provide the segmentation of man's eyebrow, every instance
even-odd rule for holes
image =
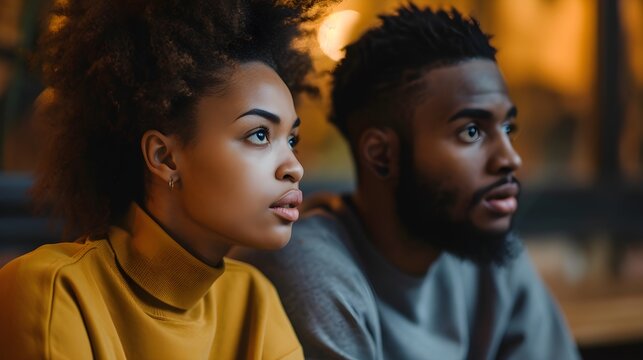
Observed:
[[[281,120],[277,115],[265,110],[254,108],[242,114],[235,119],[235,121],[243,117],[250,115],[254,115],[262,117],[271,122],[275,124],[280,124]]]
[[[459,111],[450,117],[448,121],[451,122],[461,118],[487,119],[493,118],[492,112],[482,109],[470,108],[466,108]]]
[[[292,128],[294,129],[295,128],[299,127],[301,124],[301,119],[299,118],[297,118],[293,124]]]
[[[516,106],[512,106],[512,108],[507,112],[506,119],[516,118],[518,114],[518,111]]]
[[[451,122],[461,118],[470,118],[483,120],[487,120],[493,118],[493,112],[483,109],[471,108],[467,108],[459,111],[450,117],[448,121]],[[515,118],[517,115],[517,108],[513,105],[508,111],[505,117],[505,119]]]

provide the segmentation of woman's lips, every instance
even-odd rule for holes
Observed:
[[[285,208],[277,207],[275,208],[271,208],[274,214],[283,219],[289,222],[294,222],[298,220],[299,216],[299,210],[295,208]]]
[[[288,222],[294,222],[298,220],[299,216],[299,211],[297,208],[297,206],[301,205],[303,199],[302,192],[297,189],[292,189],[285,194],[278,200],[272,204],[270,206],[271,211],[276,215],[284,220]]]

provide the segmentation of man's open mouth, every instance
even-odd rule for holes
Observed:
[[[519,185],[516,183],[508,183],[497,187],[490,191],[483,197],[482,202],[485,207],[497,215],[506,216],[515,213],[518,207],[517,195],[519,194]]]

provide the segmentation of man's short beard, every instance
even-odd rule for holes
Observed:
[[[411,237],[423,242],[440,251],[446,251],[459,257],[483,264],[493,263],[502,265],[519,254],[521,247],[510,228],[506,231],[500,232],[492,232],[479,229],[469,220],[457,221],[449,214],[449,210],[455,203],[456,195],[453,190],[441,188],[439,184],[423,177],[415,168],[411,149],[404,145],[400,157],[400,175],[396,195],[397,214]]]

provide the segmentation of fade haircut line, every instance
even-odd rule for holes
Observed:
[[[417,80],[428,70],[457,63],[465,60],[479,58],[495,61],[496,50],[490,43],[491,36],[483,33],[477,20],[471,17],[465,17],[455,9],[435,11],[428,7],[419,8],[413,3],[399,7],[392,15],[380,15],[381,25],[369,30],[356,41],[346,47],[346,55],[333,72],[333,88],[331,94],[332,105],[330,120],[349,142],[353,151],[358,136],[365,127],[390,127],[398,131],[403,131],[405,119],[409,117],[414,107],[420,85]]]

